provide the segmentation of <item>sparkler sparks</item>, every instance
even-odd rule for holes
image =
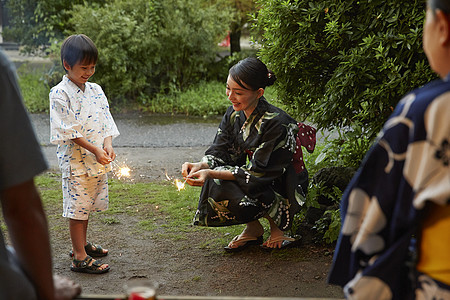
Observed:
[[[114,161],[112,161],[112,163],[114,166],[114,175],[118,177],[118,179],[126,178],[130,178],[131,176],[131,170],[127,165],[123,164],[123,166],[119,166],[119,164]]]
[[[175,182],[174,183],[178,190],[179,191],[183,189],[185,189],[185,184],[187,179],[183,182],[180,181],[182,180],[175,179]]]
[[[187,179],[182,182],[182,181],[178,179],[174,179],[174,180],[170,177],[168,175],[166,171],[165,175],[168,181],[172,181],[173,184],[177,187],[178,191],[184,190],[185,188],[185,184]]]

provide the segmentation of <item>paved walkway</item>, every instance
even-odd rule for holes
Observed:
[[[154,179],[164,178],[166,172],[171,176],[179,176],[182,163],[186,161],[196,161],[200,160],[208,146],[213,141],[220,119],[215,118],[206,122],[189,118],[177,117],[128,115],[119,115],[114,117],[121,135],[113,141],[118,163],[125,163],[136,170],[138,177]],[[58,166],[56,154],[56,146],[49,143],[50,132],[49,125],[49,116],[45,114],[32,114],[30,116],[38,139],[51,170],[58,171]]]

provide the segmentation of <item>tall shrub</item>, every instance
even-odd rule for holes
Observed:
[[[9,26],[5,28],[3,34],[6,40],[10,40],[19,43],[25,52],[34,52],[37,50],[44,50],[50,45],[52,41],[60,39],[64,36],[64,32],[69,29],[67,22],[70,17],[70,12],[73,5],[84,3],[86,0],[73,0],[69,1],[65,0],[8,0],[4,1],[9,14],[10,20]],[[89,5],[93,6],[104,2],[104,0],[89,0]]]
[[[278,75],[278,95],[291,109],[291,113],[302,119],[308,118],[320,127],[325,128],[351,126],[356,122],[362,129],[363,139],[373,139],[398,101],[406,92],[425,83],[434,77],[428,66],[421,44],[425,5],[425,1],[395,0],[338,0],[334,1],[322,0],[313,1],[301,0],[255,0],[261,9],[254,15],[255,29],[259,35],[258,42],[262,47],[258,54]]]
[[[75,6],[72,13],[71,23],[76,33],[84,33],[91,37],[99,49],[99,61],[95,80],[103,86],[110,97],[115,98],[125,96],[129,98],[135,98],[143,94],[153,94],[174,89],[183,89],[191,84],[200,80],[205,74],[207,65],[214,61],[216,45],[226,30],[229,23],[229,12],[224,5],[226,0],[211,3],[200,0],[116,0],[102,6],[93,8],[86,4]]]

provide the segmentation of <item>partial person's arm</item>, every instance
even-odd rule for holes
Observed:
[[[81,292],[80,286],[70,281],[60,281],[64,278],[57,278],[57,290],[54,289],[54,282],[52,272],[52,264],[50,244],[47,221],[38,192],[35,187],[33,180],[3,190],[0,194],[3,212],[5,221],[8,227],[10,238],[18,258],[27,274],[33,283],[37,291],[38,299],[71,299]]]

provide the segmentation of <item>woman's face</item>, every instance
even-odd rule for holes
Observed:
[[[228,98],[231,102],[235,111],[244,111],[246,117],[249,117],[258,104],[259,98],[264,94],[264,89],[261,88],[255,91],[251,90],[244,82],[243,85],[249,89],[245,89],[235,82],[231,76],[229,75],[227,79],[226,90],[226,94]]]

